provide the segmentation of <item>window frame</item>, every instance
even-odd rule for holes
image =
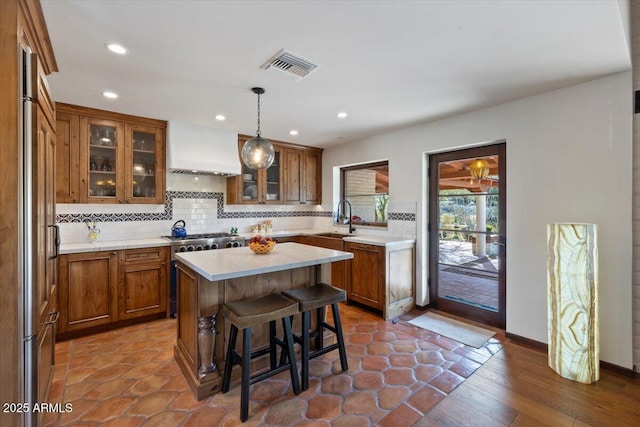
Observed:
[[[389,160],[382,160],[384,161],[379,161],[343,167],[340,168],[340,200],[347,200],[346,189],[346,172],[357,170],[372,169],[386,166],[388,174],[389,164]],[[375,227],[381,227],[385,228],[388,227],[388,213],[386,222],[362,222],[352,223],[355,225]],[[387,186],[387,197],[389,197],[389,192]],[[353,213],[351,213],[352,217]]]

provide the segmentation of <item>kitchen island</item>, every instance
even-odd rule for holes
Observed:
[[[191,389],[198,401],[220,391],[224,364],[224,352],[230,327],[222,316],[217,316],[222,305],[227,302],[256,298],[275,292],[312,286],[318,282],[318,265],[354,258],[352,253],[295,243],[279,243],[270,254],[256,255],[247,247],[232,248],[223,250],[182,253],[176,253],[178,289],[178,315],[177,340],[174,349],[174,356]],[[268,324],[261,328],[254,328],[253,337],[256,348],[268,344]],[[267,367],[269,359],[265,356],[252,362],[252,371],[257,372]],[[232,373],[232,383],[239,383],[239,370],[237,365]],[[294,323],[294,330],[299,330],[299,318]]]

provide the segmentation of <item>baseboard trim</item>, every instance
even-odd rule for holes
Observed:
[[[548,352],[548,345],[544,343],[524,337],[511,333],[505,331],[505,337],[521,344]],[[628,377],[634,378],[638,376],[636,371],[632,369],[627,368],[607,362],[600,360],[600,368],[614,373]]]

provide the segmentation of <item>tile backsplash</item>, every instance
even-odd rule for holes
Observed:
[[[62,243],[79,243],[87,241],[87,228],[83,220],[95,221],[101,231],[100,240],[107,241],[152,238],[170,234],[172,225],[179,219],[185,220],[188,233],[195,233],[229,231],[230,227],[237,227],[240,232],[249,232],[252,225],[268,219],[272,220],[274,230],[288,230],[314,228],[328,228],[332,226],[333,207],[329,205],[225,205],[224,198],[226,187],[226,180],[220,177],[167,174],[167,192],[164,205],[57,204],[57,219],[60,226]],[[409,237],[416,237],[416,203],[389,203],[389,225],[387,233]],[[366,234],[379,234],[384,231],[377,229],[358,228],[359,232]]]

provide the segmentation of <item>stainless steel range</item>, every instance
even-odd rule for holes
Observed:
[[[186,252],[208,250],[227,248],[244,246],[244,238],[240,236],[222,232],[220,233],[213,233],[193,234],[182,237],[162,236],[171,242],[171,258],[175,259],[175,252]]]
[[[238,247],[244,246],[244,238],[240,236],[222,232],[220,233],[208,233],[187,235],[183,237],[163,236],[165,239],[170,241],[171,255],[170,286],[170,313],[171,317],[175,317],[178,309],[177,304],[177,272],[175,254],[179,252],[186,252],[210,250]]]

